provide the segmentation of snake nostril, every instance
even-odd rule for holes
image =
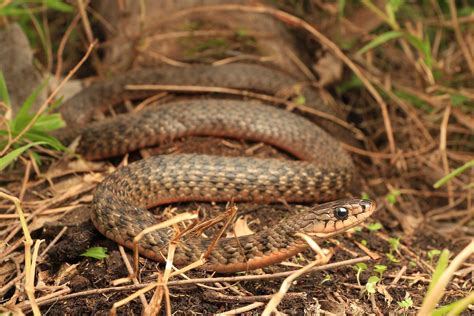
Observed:
[[[360,203],[360,205],[362,209],[363,212],[367,211],[370,207],[371,206],[371,202],[368,200],[362,200]]]
[[[342,220],[346,220],[348,218],[349,214],[349,210],[347,208],[343,207],[336,207],[334,210],[334,214],[337,219]]]

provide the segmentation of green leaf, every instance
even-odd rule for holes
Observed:
[[[326,274],[324,278],[320,283],[321,285],[325,283],[326,282],[328,282],[332,280],[332,279],[331,275],[327,274],[327,276]]]
[[[94,247],[90,248],[85,252],[80,255],[83,256],[92,258],[96,259],[101,260],[107,257],[108,256],[107,252],[107,248],[101,247]]]
[[[37,120],[35,123],[33,128],[40,131],[45,132],[56,130],[65,126],[66,125],[61,116],[59,113],[52,113],[54,114],[45,115],[41,115]]]
[[[387,266],[383,265],[376,264],[374,267],[374,270],[375,272],[380,274],[381,277],[383,273],[387,270]]]
[[[39,141],[52,147],[52,149],[65,151],[66,149],[59,140],[43,132],[31,130],[25,133],[25,138],[26,138],[32,141]]]
[[[461,166],[456,169],[436,182],[433,186],[436,190],[442,186],[453,178],[461,174],[468,169],[474,167],[474,159]]]
[[[413,306],[413,301],[409,293],[407,293],[406,298],[403,300],[396,303],[402,308],[407,309]]]
[[[389,31],[377,37],[359,50],[358,52],[357,50],[357,54],[362,54],[368,51],[369,50],[381,45],[382,44],[391,40],[394,39],[401,37],[405,34],[404,33],[399,31]]]
[[[361,195],[361,199],[369,200],[370,198],[369,194],[365,192],[364,191]]]
[[[431,262],[435,256],[439,256],[441,253],[441,251],[437,249],[433,249],[433,250],[428,251],[427,255]]]
[[[398,190],[392,190],[388,195],[387,193],[386,197],[387,202],[393,205],[397,202],[396,198],[402,193]]]
[[[11,4],[4,7],[0,8],[0,16],[15,16],[24,15],[28,14],[28,13],[27,9],[14,7],[15,4]]]
[[[383,228],[383,225],[381,223],[377,222],[375,223],[373,223],[367,224],[367,229],[370,231],[375,231],[379,230]]]
[[[431,45],[428,36],[423,42],[423,40],[417,37],[410,34],[406,34],[406,39],[420,52],[421,52],[424,57],[424,60],[427,66],[431,69],[432,65]]]
[[[466,102],[470,100],[471,99],[466,96],[458,94],[452,94],[451,96],[450,94],[450,99],[453,106],[460,106],[464,104]]]
[[[62,1],[58,0],[46,0],[45,3],[47,6],[49,8],[62,12],[68,13],[73,12],[74,8],[70,5]]]
[[[366,284],[366,289],[368,293],[372,294],[376,293],[376,285],[380,280],[380,278],[376,276],[371,276],[368,280]]]
[[[421,99],[414,95],[406,92],[398,90],[394,90],[394,94],[400,98],[405,100],[409,102],[414,106],[427,112],[430,113],[433,111],[432,107],[427,103]]]
[[[362,272],[366,270],[367,270],[367,265],[365,263],[361,262],[362,263],[357,263],[353,268],[357,271]]]
[[[11,106],[10,99],[6,82],[4,77],[2,71],[0,71],[0,101],[3,101],[6,105],[10,107]]]
[[[338,0],[338,12],[340,17],[343,17],[344,16],[344,12],[346,4],[346,0]]]
[[[303,95],[299,95],[292,101],[295,103],[299,105],[304,105],[306,102],[306,100],[304,96]]]
[[[404,0],[390,0],[389,4],[393,11],[394,12],[396,13],[404,3]]]
[[[24,152],[32,146],[44,144],[46,142],[37,142],[29,144],[28,144],[14,150],[4,156],[0,158],[0,172],[4,169],[16,159]]]
[[[14,119],[12,123],[12,130],[14,133],[18,133],[26,127],[33,117],[29,112],[30,112],[31,107],[41,91],[47,86],[48,80],[44,80],[39,86],[35,88],[22,105],[20,109]]]
[[[401,261],[395,257],[392,253],[386,253],[387,258],[392,262],[394,263],[398,263]]]
[[[400,237],[396,238],[389,238],[388,242],[389,242],[391,249],[391,251],[397,251],[399,247],[400,243]]]
[[[344,82],[336,87],[337,92],[340,94],[342,94],[346,92],[351,89],[358,88],[362,87],[363,85],[362,81],[354,74],[352,74],[351,79],[347,81]]]

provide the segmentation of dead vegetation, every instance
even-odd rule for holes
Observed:
[[[474,208],[472,204],[474,147],[473,131],[474,65],[473,12],[466,1],[426,1],[431,6],[393,1],[347,1],[344,12],[331,1],[279,2],[274,6],[217,5],[178,10],[169,20],[191,15],[239,13],[261,15],[279,20],[305,43],[297,49],[308,49],[316,44],[332,62],[308,62],[293,54],[285,54],[300,76],[319,89],[325,101],[346,104],[350,112],[349,123],[334,121],[352,132],[360,145],[344,144],[345,149],[351,152],[358,168],[359,186],[354,192],[378,201],[379,211],[365,226],[322,244],[288,262],[244,275],[216,276],[196,270],[200,263],[179,270],[135,257],[131,263],[131,254],[98,234],[90,223],[88,205],[95,187],[107,173],[133,160],[150,155],[152,148],[128,155],[120,160],[89,162],[25,137],[29,128],[49,112],[51,102],[70,76],[81,74],[79,68],[88,70],[87,76],[105,73],[112,68],[100,58],[98,51],[117,44],[114,39],[97,43],[98,29],[119,31],[86,1],[78,0],[67,18],[53,14],[44,6],[40,14],[44,21],[40,30],[52,38],[35,53],[46,71],[62,79],[19,133],[10,126],[15,117],[3,98],[2,136],[2,159],[17,148],[30,148],[1,174],[0,289],[1,311],[7,313],[124,313],[128,314],[187,313],[301,313],[396,314],[428,314],[437,307],[439,314],[470,314],[473,309],[473,262]],[[137,64],[149,58],[182,67],[197,59],[217,64],[237,60],[279,61],[276,57],[256,54],[255,41],[270,34],[241,29],[233,32],[219,30],[219,25],[189,25],[184,30],[150,35],[144,17],[139,14],[136,32],[130,36],[135,48]],[[156,153],[200,152],[231,155],[255,155],[261,157],[286,157],[267,145],[209,138],[190,137],[155,149]],[[217,87],[155,87],[157,94],[134,107],[128,100],[120,111],[134,111],[158,100],[163,101],[173,98],[173,93],[211,93],[238,96],[286,105],[289,110],[311,111],[297,98],[291,99]],[[249,229],[276,223],[278,215],[296,211],[285,206],[270,207],[240,204],[236,209],[250,214]],[[178,215],[177,210],[197,210],[208,219],[227,209],[222,205],[191,203],[164,209],[163,218],[171,220],[170,225],[195,215]],[[183,60],[151,48],[153,41],[171,40],[192,48]],[[107,247],[107,258],[98,260],[80,255],[95,246]],[[65,32],[60,34],[47,28],[49,24],[63,25]],[[207,235],[220,236],[227,225],[221,224]],[[55,59],[51,43],[59,43]],[[170,244],[169,257],[172,262],[174,244]],[[78,58],[77,47],[83,47],[83,56]],[[3,16],[4,22],[12,22],[13,18]],[[269,209],[276,214],[268,218]]]

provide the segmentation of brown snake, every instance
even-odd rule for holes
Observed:
[[[219,100],[199,99],[191,101],[182,101],[151,107],[141,112],[130,115],[123,115],[76,130],[81,136],[78,152],[90,159],[99,159],[118,155],[141,148],[164,143],[181,137],[195,135],[219,136],[260,141],[276,146],[305,161],[198,155],[167,155],[148,158],[118,169],[97,186],[92,204],[93,208],[92,220],[101,233],[121,244],[130,248],[134,237],[144,229],[156,223],[155,217],[145,208],[163,204],[184,201],[243,201],[265,203],[282,201],[302,203],[318,201],[329,201],[341,197],[350,185],[353,177],[353,165],[349,156],[332,137],[310,121],[293,113],[258,103],[232,100]],[[218,240],[206,259],[205,269],[223,272],[249,270],[279,262],[307,248],[307,244],[294,234],[300,232],[322,238],[342,232],[362,222],[375,211],[375,205],[371,200],[345,199],[307,208],[302,212],[283,220],[280,224],[253,235]],[[167,253],[167,246],[174,233],[173,228],[164,228],[145,235],[139,242],[140,254],[155,260],[163,261]],[[195,238],[180,242],[174,257],[174,264],[181,266],[197,260],[208,250],[210,240]]]

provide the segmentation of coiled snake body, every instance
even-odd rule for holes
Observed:
[[[341,197],[352,182],[353,165],[349,156],[332,137],[310,121],[293,113],[258,103],[232,100],[199,99],[188,101],[181,101],[152,107],[133,115],[120,115],[115,118],[92,124],[76,131],[82,137],[77,151],[90,159],[99,159],[118,155],[144,147],[159,144],[184,136],[197,135],[220,136],[261,141],[283,149],[304,161],[197,155],[168,155],[148,158],[118,169],[97,186],[93,200],[93,223],[101,233],[127,247],[132,247],[132,239],[144,229],[156,223],[154,216],[145,209],[157,205],[182,201],[243,201],[265,203],[284,201],[301,203],[319,201],[329,201]],[[229,272],[254,269],[281,261],[305,249],[307,245],[294,234],[300,232],[321,237],[339,233],[358,224],[371,215],[375,208],[374,202],[354,199],[346,199],[311,207],[300,213],[284,220],[278,225],[253,235],[236,238],[220,239],[208,255],[205,269],[223,272]],[[139,243],[140,254],[161,262],[166,256],[168,244],[174,233],[173,229],[165,228],[146,234]],[[175,265],[184,265],[199,259],[209,246],[209,241],[197,238],[180,242],[174,257]]]

